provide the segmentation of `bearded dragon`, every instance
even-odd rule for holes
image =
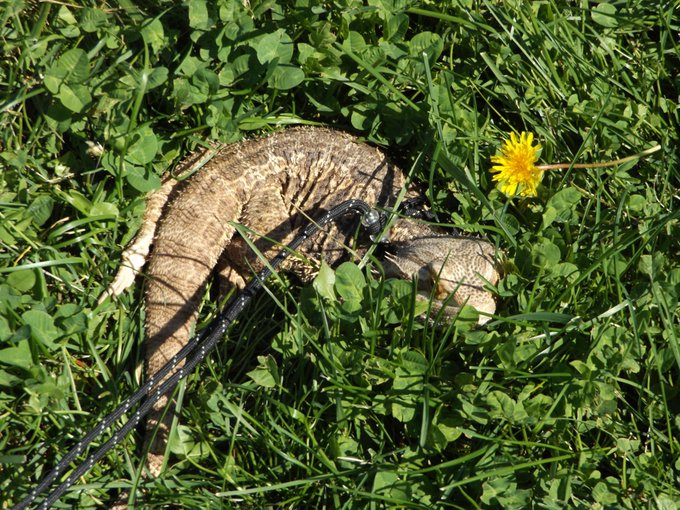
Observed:
[[[291,240],[298,227],[307,223],[309,218],[353,196],[386,209],[393,208],[405,183],[404,174],[378,149],[361,143],[351,135],[329,128],[291,128],[265,138],[247,140],[221,149],[200,151],[183,162],[180,171],[196,171],[191,178],[179,183],[169,180],[149,198],[142,226],[136,239],[124,252],[122,268],[105,295],[115,296],[131,284],[153,245],[146,272],[146,376],[153,374],[177,353],[190,337],[199,302],[209,278],[216,272],[231,286],[242,287],[252,273],[262,267],[261,261],[237,232],[235,222],[262,236],[254,238],[254,245],[268,259],[277,252],[277,243],[285,244]],[[417,277],[421,299],[433,299],[435,308],[444,306],[446,314],[453,315],[466,303],[481,312],[479,323],[484,323],[495,310],[494,297],[483,288],[487,282],[494,286],[499,278],[496,250],[492,244],[479,238],[449,236],[435,228],[407,217],[395,220],[387,235],[394,250],[383,264],[387,275],[409,279]],[[340,222],[306,244],[300,251],[311,260],[322,258],[332,265],[344,255],[355,231],[351,224]],[[147,468],[152,476],[158,476],[162,470],[169,430],[168,421],[159,419],[168,402],[166,396],[158,402],[147,422],[147,438],[156,437],[148,447]],[[287,268],[304,278],[311,274],[309,267],[297,261]]]

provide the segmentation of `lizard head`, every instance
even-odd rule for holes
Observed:
[[[396,228],[407,228],[411,235],[396,234],[402,239],[392,243],[391,253],[387,254],[383,265],[387,276],[408,279],[416,278],[420,299],[433,300],[432,305],[435,313],[441,310],[447,318],[453,318],[464,304],[471,306],[480,312],[479,324],[483,324],[491,318],[487,314],[494,314],[496,306],[493,295],[483,288],[487,282],[494,286],[500,278],[500,270],[497,251],[493,244],[479,238],[440,235],[428,226],[420,224],[420,227],[400,226]]]

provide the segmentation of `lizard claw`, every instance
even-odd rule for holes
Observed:
[[[137,247],[135,243],[123,252],[122,258],[122,262],[114,279],[99,297],[96,304],[100,304],[108,298],[115,298],[121,294],[134,283],[135,278],[145,264],[149,249],[148,245],[145,250],[143,247]]]

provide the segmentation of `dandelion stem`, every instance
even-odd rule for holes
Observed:
[[[636,154],[624,158],[606,162],[598,163],[579,163],[575,164],[565,163],[541,165],[537,165],[537,168],[541,170],[566,169],[572,168],[573,169],[586,169],[611,167],[623,164],[643,157],[655,153],[661,149],[661,145],[658,144],[651,148]]]

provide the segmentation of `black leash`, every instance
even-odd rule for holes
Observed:
[[[71,463],[87,448],[89,444],[100,436],[144,397],[148,397],[138,408],[130,419],[125,423],[102,445],[66,477],[40,504],[37,508],[45,510],[51,507],[70,487],[110,450],[122,440],[149,412],[160,397],[169,392],[202,361],[224,336],[229,326],[262,287],[264,282],[281,263],[308,238],[317,233],[327,224],[350,212],[362,215],[362,225],[374,239],[385,226],[385,216],[373,209],[362,200],[350,199],[334,207],[318,220],[310,224],[292,241],[276,255],[269,264],[252,279],[244,289],[231,299],[222,311],[204,331],[194,337],[165,365],[155,374],[149,378],[142,387],[106,417],[74,446],[26,497],[14,506],[10,510],[22,510],[27,508],[36,498],[47,490],[68,468]],[[172,372],[171,376],[159,386],[157,382]],[[186,364],[177,370],[177,365],[186,358]]]

